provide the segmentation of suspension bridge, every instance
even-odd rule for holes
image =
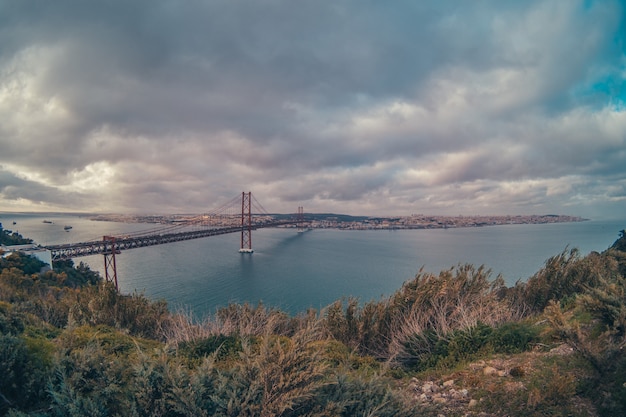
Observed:
[[[279,218],[267,212],[250,192],[243,192],[212,212],[193,217],[157,228],[150,230],[120,235],[106,235],[100,240],[45,246],[51,253],[53,261],[66,260],[83,256],[104,255],[105,280],[111,282],[118,288],[116,257],[121,251],[130,249],[164,244],[233,233],[241,233],[239,253],[252,253],[252,231],[257,229],[292,225],[297,227],[299,232],[304,230],[304,220],[303,207],[298,207],[298,213],[291,216]]]

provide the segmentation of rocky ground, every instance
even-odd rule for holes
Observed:
[[[568,360],[573,353],[572,347],[562,344],[549,350],[540,350],[472,362],[461,368],[449,373],[430,373],[421,377],[415,377],[411,379],[408,387],[415,401],[438,411],[440,416],[486,416],[525,415],[554,415],[544,413],[542,402],[554,401],[550,396],[559,395],[559,389],[563,390],[563,395],[571,395],[570,388],[575,383],[576,375],[563,374],[563,385],[555,388],[541,385],[542,372],[549,372],[546,368],[552,356],[559,360]],[[589,400],[573,395],[568,400],[581,416],[598,416]],[[565,411],[560,415],[573,415]],[[512,413],[506,411],[510,406]]]

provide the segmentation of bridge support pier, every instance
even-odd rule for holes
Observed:
[[[241,243],[239,253],[253,253],[251,235],[252,237],[252,218],[251,214],[252,206],[252,197],[251,192],[246,193],[242,191],[241,216]]]
[[[118,251],[115,243],[116,239],[112,236],[103,236],[103,241],[104,251],[103,251],[105,271],[105,278],[106,282],[112,282],[115,286],[116,290],[119,290],[118,285],[117,273],[116,266],[116,260],[115,256]]]

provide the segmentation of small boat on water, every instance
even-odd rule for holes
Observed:
[[[53,222],[49,220],[43,220],[43,223],[49,224],[53,224]]]
[[[11,223],[14,225],[18,224],[14,221]]]
[[[64,230],[67,231],[71,230],[72,228],[72,226],[66,225],[65,227],[64,225]]]

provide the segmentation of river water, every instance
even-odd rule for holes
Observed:
[[[292,229],[264,229],[253,232],[253,254],[239,254],[239,234],[224,235],[124,251],[116,257],[120,290],[126,293],[137,291],[153,299],[165,299],[172,310],[185,309],[200,317],[232,302],[262,303],[295,314],[311,307],[319,309],[343,297],[353,296],[365,302],[389,296],[417,274],[422,267],[428,272],[438,272],[461,263],[484,265],[492,270],[492,277],[502,274],[508,286],[533,275],[549,257],[576,246],[583,254],[607,249],[618,237],[618,231],[626,228],[626,219],[535,225],[514,225],[426,230],[358,231],[320,229],[299,233]],[[108,234],[121,234],[154,229],[157,225],[94,221],[76,215],[0,213],[0,221],[6,229],[14,230],[42,245],[97,240]],[[103,256],[75,258],[76,263],[82,261],[103,274]],[[73,226],[69,232],[62,230],[65,225]],[[44,219],[54,223],[42,223]]]

